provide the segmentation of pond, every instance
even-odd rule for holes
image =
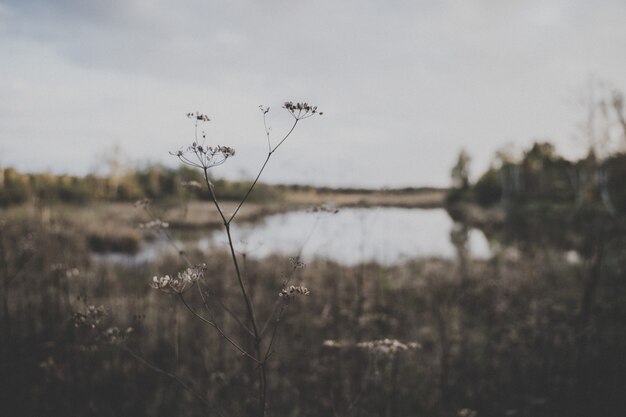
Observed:
[[[232,232],[236,251],[260,258],[276,252],[289,256],[300,256],[306,262],[316,258],[329,259],[345,265],[353,265],[365,262],[376,262],[387,266],[418,257],[431,257],[454,258],[457,252],[450,236],[455,224],[444,209],[374,208],[347,208],[336,213],[324,212],[295,211],[267,216],[259,222],[233,226]],[[165,253],[175,251],[167,242],[159,241],[144,244],[140,252],[134,255],[111,254],[97,257],[103,260],[128,263],[139,263],[148,262]],[[227,249],[227,239],[223,231],[213,231],[202,237],[174,234],[179,246],[184,246],[187,250],[196,249],[209,253],[217,248]],[[488,258],[491,254],[489,245],[483,233],[478,230],[468,230],[466,237],[466,246],[470,256],[476,258]]]

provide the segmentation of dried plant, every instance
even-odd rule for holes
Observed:
[[[293,117],[293,123],[284,136],[273,145],[267,122],[269,107],[261,106],[267,142],[267,155],[254,180],[231,214],[227,214],[221,206],[213,183],[209,174],[210,169],[222,164],[235,155],[235,150],[227,146],[206,144],[206,134],[198,129],[201,124],[210,121],[209,117],[198,112],[186,114],[188,118],[194,121],[195,129],[195,138],[191,145],[170,153],[186,165],[202,170],[205,183],[211,202],[219,215],[228,241],[228,246],[235,273],[235,279],[240,292],[239,299],[245,312],[245,317],[241,317],[202,288],[205,264],[193,265],[183,250],[176,248],[189,267],[172,275],[154,276],[150,284],[153,288],[176,296],[192,316],[214,330],[233,348],[253,363],[258,383],[258,416],[264,417],[268,410],[268,362],[272,356],[274,344],[283,313],[293,298],[298,295],[308,296],[311,292],[303,285],[290,285],[295,272],[305,266],[299,258],[291,258],[291,273],[284,279],[282,288],[276,290],[277,296],[269,316],[262,318],[257,316],[255,306],[244,278],[242,263],[246,258],[241,259],[235,250],[231,226],[257,184],[271,157],[291,135],[300,121],[322,114],[317,108],[306,103],[294,103],[288,100],[282,107]],[[247,337],[247,340],[238,340],[219,324],[212,312],[219,307],[233,318]],[[145,229],[157,229],[176,247],[173,237],[166,231],[168,224],[157,218],[150,209],[149,201],[142,200],[135,203],[151,215],[152,220],[140,226]],[[173,373],[167,371],[148,361],[136,352],[127,348],[132,355],[154,370],[173,379],[195,396],[199,397],[197,391],[192,390],[190,385]],[[186,293],[196,288],[202,300],[204,311],[192,305]],[[217,408],[206,399],[200,398],[215,413],[221,415]],[[184,186],[198,188],[201,184],[194,182],[186,182]],[[113,329],[109,336],[117,336],[117,332]]]

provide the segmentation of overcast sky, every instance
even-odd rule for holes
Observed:
[[[586,116],[580,103],[590,79],[604,80],[626,91],[626,4],[623,0],[569,1],[544,0],[334,1],[233,0],[225,1],[73,0],[0,0],[0,165],[27,170],[81,173],[104,169],[106,156],[117,145],[128,163],[157,162],[175,166],[178,161],[167,153],[191,142],[194,130],[184,113],[199,110],[213,118],[205,129],[211,143],[235,147],[238,155],[216,169],[217,174],[232,177],[251,176],[263,161],[266,144],[259,104],[271,106],[269,121],[276,139],[290,124],[280,105],[284,100],[305,100],[320,107],[325,115],[304,121],[276,155],[266,173],[265,181],[340,186],[396,186],[449,185],[449,173],[460,149],[465,147],[473,158],[472,169],[476,175],[487,166],[495,150],[510,142],[522,147],[538,139],[551,139],[560,151],[574,158],[584,151],[581,141],[576,141],[577,126]]]

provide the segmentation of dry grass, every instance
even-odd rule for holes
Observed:
[[[385,268],[371,263],[348,268],[326,261],[314,261],[299,272],[297,284],[305,284],[312,293],[289,306],[270,371],[276,376],[270,388],[270,408],[274,415],[305,416],[451,416],[478,411],[479,416],[518,415],[524,416],[621,415],[625,405],[623,395],[625,366],[622,358],[626,343],[623,320],[626,315],[624,239],[607,246],[594,304],[588,321],[582,324],[579,315],[590,263],[568,264],[559,252],[545,247],[509,258],[505,252],[488,261],[469,261],[464,267],[452,260],[425,259]],[[72,327],[72,312],[83,311],[89,304],[106,306],[110,314],[100,325],[136,328],[131,344],[147,358],[184,378],[222,406],[228,415],[248,415],[254,408],[254,381],[246,378],[249,364],[167,297],[148,288],[150,276],[179,271],[185,264],[178,258],[160,259],[157,263],[126,267],[91,262],[85,242],[86,231],[125,229],[147,220],[141,211],[126,204],[79,208],[59,206],[43,209],[24,207],[0,212],[0,252],[3,256],[0,266],[3,299],[0,374],[0,415],[151,416],[194,416],[207,414],[205,407],[166,378],[157,374],[119,349],[97,338],[98,333]],[[248,261],[248,281],[260,317],[268,317],[290,262],[280,256]],[[223,253],[190,253],[193,262],[207,262],[205,285],[226,304],[235,305],[237,290],[232,267]],[[382,354],[358,349],[387,338],[394,347],[417,341],[422,348]],[[205,203],[190,204],[188,218],[200,222],[210,215]],[[225,315],[217,318],[237,340],[246,340],[232,319]],[[164,219],[181,213],[161,206]],[[190,301],[201,312],[201,299],[190,294]],[[249,206],[248,217],[268,206]]]
[[[291,191],[286,194],[285,199],[288,203],[299,205],[312,205],[331,204],[340,207],[369,207],[382,206],[391,207],[422,208],[439,207],[443,206],[446,190],[426,190],[406,191],[386,190],[347,192],[324,191],[318,190],[308,190],[306,191]]]

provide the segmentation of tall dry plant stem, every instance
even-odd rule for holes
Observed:
[[[268,410],[268,362],[271,357],[281,318],[292,297],[298,295],[308,295],[309,291],[305,287],[287,286],[291,281],[294,272],[303,265],[297,258],[292,259],[292,272],[285,280],[269,316],[260,324],[254,308],[254,302],[244,280],[244,276],[235,249],[231,227],[241,209],[252,193],[272,156],[293,133],[300,121],[324,113],[318,112],[317,107],[304,103],[285,102],[283,108],[294,118],[291,127],[276,145],[272,145],[270,130],[267,125],[268,107],[260,106],[268,145],[266,157],[255,178],[231,214],[227,215],[220,204],[209,170],[235,155],[234,149],[226,146],[208,146],[204,143],[205,133],[201,133],[201,144],[198,129],[199,124],[210,120],[207,116],[199,113],[188,113],[187,117],[195,121],[195,140],[191,145],[174,153],[184,164],[201,169],[210,199],[221,219],[228,242],[229,250],[242,303],[245,307],[246,320],[241,320],[234,311],[218,300],[217,305],[233,318],[249,337],[253,351],[247,350],[245,346],[226,333],[212,316],[211,301],[201,288],[204,266],[192,264],[184,251],[180,250],[169,233],[164,230],[164,234],[189,266],[175,277],[166,276],[153,278],[152,286],[157,289],[178,294],[178,298],[193,317],[217,331],[222,338],[242,355],[253,362],[257,373],[258,387],[258,416],[265,417]],[[197,288],[209,319],[197,312],[189,303],[183,294],[193,286]],[[160,373],[169,376],[197,397],[197,392],[193,390],[175,374],[159,369]],[[146,203],[144,207],[159,225],[165,224],[154,217]],[[140,359],[153,369],[157,366],[140,357]],[[139,357],[136,353],[131,351],[134,357]],[[271,333],[266,331],[272,325]],[[206,404],[210,404],[207,400],[202,400]]]

